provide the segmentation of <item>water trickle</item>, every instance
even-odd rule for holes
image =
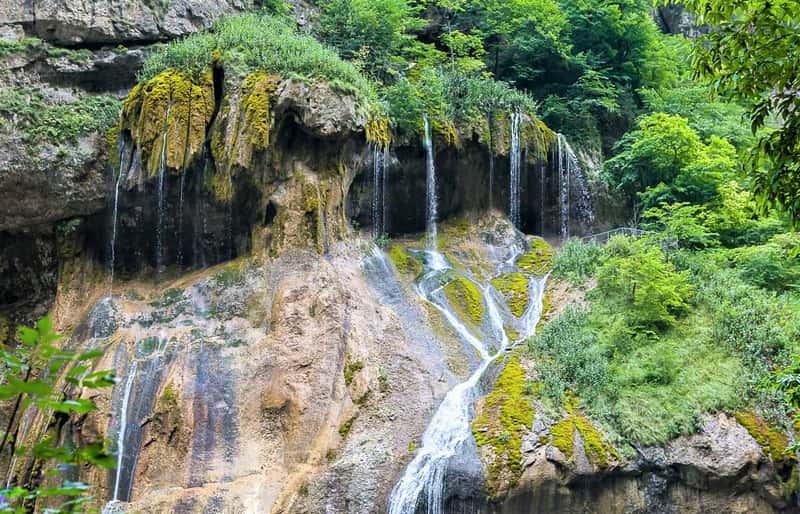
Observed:
[[[119,193],[122,182],[127,178],[127,173],[128,169],[125,165],[125,161],[127,154],[127,139],[121,136],[118,141],[119,161],[119,168],[115,183],[114,201],[112,215],[112,233],[110,245],[110,261],[109,265],[110,271],[110,288],[109,295],[113,295],[113,285],[116,255],[117,222],[118,216]]]
[[[163,242],[164,244],[164,229],[163,225],[165,216],[164,210],[165,206],[164,189],[164,185],[166,170],[166,154],[168,126],[171,108],[171,102],[167,107],[165,125],[162,142],[158,178],[157,209],[158,218],[156,230],[156,273],[159,274],[162,272],[164,253]]]
[[[562,134],[558,134],[558,157],[559,193],[559,206],[561,225],[561,236],[564,240],[570,236],[570,217],[573,210],[579,222],[590,225],[594,220],[591,202],[591,196],[586,177],[571,146]],[[574,197],[575,203],[571,207],[570,202]]]
[[[123,460],[125,452],[124,444],[127,427],[128,407],[130,397],[137,370],[137,362],[135,359],[130,366],[126,382],[120,412],[120,417],[117,442],[117,463],[114,489],[112,501],[119,501],[119,497],[121,477],[123,469]]]
[[[437,208],[436,177],[433,147],[430,123],[427,114],[423,114],[424,126],[424,145],[426,152],[426,163],[427,167],[426,184],[426,217],[427,247],[429,251],[437,251]]]
[[[177,263],[179,267],[183,265],[183,215],[184,193],[184,186],[186,171],[184,170],[181,174],[180,181],[179,202],[178,206],[177,223]]]
[[[227,255],[228,260],[232,260],[234,255],[233,225],[233,207],[234,199],[232,179],[232,175],[230,172],[227,177],[228,183],[228,190],[231,191],[231,197],[228,201],[226,215],[226,229]]]
[[[467,451],[472,437],[471,423],[474,403],[479,395],[479,382],[491,363],[512,345],[505,330],[503,318],[490,285],[480,286],[488,317],[489,326],[485,334],[502,350],[494,356],[490,355],[485,344],[455,314],[442,291],[442,282],[445,274],[454,272],[442,255],[434,251],[427,251],[425,262],[426,271],[416,288],[422,299],[435,307],[445,318],[460,337],[477,351],[481,358],[480,362],[469,378],[449,391],[437,409],[422,437],[420,446],[415,456],[393,489],[388,504],[388,514],[415,514],[419,509],[429,514],[443,514],[445,506],[445,483],[448,466],[452,458]],[[519,344],[534,331],[541,315],[546,277],[539,279],[531,279],[530,302],[523,319],[525,330],[514,344]]]
[[[540,167],[539,174],[539,221],[540,233],[544,234],[545,222],[545,199],[546,177],[546,166],[543,162]]]
[[[386,203],[387,177],[388,148],[381,149],[378,145],[372,145],[373,171],[373,186],[372,209],[373,236],[377,238],[386,233],[386,220],[387,208]]]
[[[520,217],[520,180],[521,156],[520,133],[521,114],[517,111],[512,112],[510,121],[511,125],[510,174],[510,202],[509,217],[512,223],[515,227],[519,228],[521,220]]]

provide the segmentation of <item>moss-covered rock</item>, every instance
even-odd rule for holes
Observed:
[[[412,255],[408,251],[404,246],[393,242],[388,253],[390,259],[393,263],[398,272],[406,278],[411,279],[415,278],[421,274],[423,270],[422,264]]]
[[[552,426],[550,430],[551,434],[551,444],[560,450],[568,459],[572,459],[575,453],[576,432],[580,436],[586,456],[593,465],[600,469],[604,469],[608,467],[610,459],[621,460],[621,455],[613,446],[606,442],[603,433],[595,427],[588,418],[579,408],[578,400],[573,394],[567,394],[564,403],[567,415]]]
[[[489,450],[492,455],[487,471],[487,492],[495,498],[500,492],[514,486],[521,475],[521,450],[523,434],[529,429],[535,413],[530,395],[530,388],[526,387],[527,381],[526,371],[516,356],[509,359],[494,385],[490,394],[481,402],[478,414],[472,425],[472,430],[478,445],[483,451]]]
[[[796,460],[794,455],[786,451],[789,446],[789,442],[787,434],[783,431],[775,427],[770,425],[767,421],[757,414],[749,411],[741,411],[734,414],[737,420],[750,434],[762,448],[765,454],[769,456],[774,462],[779,463],[788,460]]]
[[[510,273],[505,273],[491,280],[492,284],[505,298],[507,304],[513,314],[517,317],[521,317],[524,313],[527,307],[529,299],[528,280],[524,274],[519,272],[512,272]]]
[[[482,322],[484,311],[483,299],[480,291],[476,285],[471,281],[457,274],[443,289],[450,303],[461,319],[475,326],[479,326]]]
[[[543,239],[538,237],[533,237],[530,242],[531,250],[517,260],[517,266],[526,273],[534,275],[541,275],[547,272],[551,268],[555,254],[554,248]]]
[[[192,77],[178,70],[166,70],[149,80],[135,86],[123,104],[121,129],[129,132],[134,143],[141,153],[143,165],[149,176],[155,176],[163,165],[170,170],[182,170],[201,155],[207,132],[215,108],[214,87],[210,71],[198,77]]]

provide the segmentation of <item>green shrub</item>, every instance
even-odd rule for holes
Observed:
[[[616,237],[611,239],[606,248],[607,257],[597,272],[598,286],[595,293],[604,298],[604,304],[610,309],[623,315],[630,326],[647,330],[663,328],[675,323],[677,315],[685,311],[688,306],[687,302],[692,292],[692,287],[689,281],[688,273],[676,271],[672,263],[667,261],[661,248],[645,239],[633,239],[622,237]]]
[[[553,278],[565,280],[574,285],[580,285],[593,276],[598,266],[603,253],[603,248],[595,243],[586,243],[578,239],[570,239],[562,245],[555,257],[552,274]]]

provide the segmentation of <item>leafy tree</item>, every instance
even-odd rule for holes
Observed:
[[[605,303],[612,311],[620,313],[630,327],[645,330],[662,329],[676,322],[676,316],[688,307],[687,301],[693,290],[686,272],[677,272],[673,265],[667,261],[661,248],[645,239],[636,240],[623,237],[616,237],[611,239],[606,248],[607,256],[597,272],[597,294],[605,298]]]
[[[10,467],[15,461],[28,463],[21,474],[14,468],[7,474],[16,478],[16,485],[0,491],[0,512],[29,512],[36,504],[47,503],[49,512],[75,512],[81,510],[81,505],[92,499],[89,486],[72,480],[76,467],[85,463],[111,469],[116,461],[104,450],[102,441],[75,441],[72,435],[84,415],[97,410],[94,402],[80,394],[84,391],[114,386],[115,378],[111,371],[93,371],[94,362],[103,352],[96,349],[80,354],[62,349],[55,345],[61,336],[53,332],[51,319],[43,318],[34,328],[19,327],[17,334],[19,344],[12,348],[8,343],[0,348],[2,363],[3,385],[0,385],[0,402],[8,416],[0,440],[0,455],[7,457]],[[21,420],[27,415],[39,415],[42,422],[43,431],[36,440],[21,433]],[[52,507],[60,498],[63,502],[59,508]]]
[[[800,85],[800,17],[800,3],[795,0],[744,0],[733,2],[726,0],[681,0],[689,9],[698,15],[698,22],[711,25],[714,29],[696,41],[693,47],[693,67],[696,75],[712,82],[714,91],[750,104],[751,124],[754,132],[766,126],[769,120],[776,121],[758,140],[751,162],[751,171],[757,196],[763,208],[774,203],[788,211],[795,223],[800,222],[800,96],[796,93]]]
[[[319,32],[322,40],[338,49],[344,59],[355,61],[364,69],[379,77],[401,71],[405,64],[405,60],[400,58],[403,52],[416,43],[416,39],[411,33],[424,27],[425,23],[418,15],[418,10],[407,0],[327,0],[321,7],[322,11]]]
[[[697,160],[703,150],[703,145],[697,133],[689,127],[686,119],[662,113],[657,113],[643,117],[640,121],[638,129],[625,135],[617,146],[619,154],[606,162],[604,170],[610,183],[617,188],[622,190],[631,196],[637,191],[643,191],[662,182],[672,183],[684,167]]]
[[[707,228],[708,212],[704,206],[681,202],[671,204],[663,203],[658,207],[651,208],[644,213],[644,217],[647,221],[643,227],[650,230],[657,230],[661,232],[661,237],[668,243],[677,243],[679,247],[695,249],[716,246],[718,242],[718,235]]]

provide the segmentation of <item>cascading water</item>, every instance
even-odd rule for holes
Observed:
[[[437,202],[435,164],[431,131],[429,120],[427,114],[423,114],[424,128],[424,145],[426,152],[426,164],[427,168],[426,183],[426,225],[427,247],[429,251],[436,252],[437,248]]]
[[[378,145],[373,145],[372,149],[373,161],[373,186],[372,209],[373,234],[376,238],[381,236],[385,233],[386,227],[386,215],[387,211],[386,202],[387,171],[388,155],[388,148],[381,149]]]
[[[428,514],[443,514],[445,506],[445,483],[448,466],[452,458],[465,452],[472,437],[471,422],[473,405],[479,394],[478,384],[491,363],[505,350],[511,348],[502,317],[490,285],[480,287],[488,316],[489,327],[485,334],[498,344],[500,352],[491,357],[486,345],[455,315],[442,290],[441,284],[449,273],[455,273],[440,253],[428,250],[427,257],[437,253],[438,257],[426,260],[426,271],[416,289],[425,301],[429,302],[438,310],[461,337],[477,351],[481,359],[479,364],[466,381],[459,384],[447,393],[424,433],[417,453],[392,491],[388,504],[388,514],[415,514],[420,507]],[[546,277],[539,279],[531,279],[529,306],[522,318],[524,328],[514,345],[518,344],[533,333],[541,315]],[[445,265],[444,269],[431,267],[431,263],[441,265],[442,261]]]
[[[569,237],[571,212],[574,211],[579,221],[584,224],[591,224],[594,220],[591,202],[591,196],[586,177],[570,144],[562,134],[558,134],[558,158],[559,194],[559,207],[561,223],[561,236],[564,240]],[[570,206],[571,198],[575,198],[575,204]]]
[[[510,166],[510,200],[509,217],[512,223],[515,227],[519,228],[521,220],[520,215],[520,173],[521,155],[520,134],[521,114],[517,110],[511,113],[510,121],[511,125],[510,129],[511,133]]]
[[[137,371],[137,362],[135,359],[129,368],[122,399],[120,410],[119,426],[117,437],[117,458],[115,479],[112,499],[103,510],[103,514],[114,512],[118,509],[114,508],[119,502],[120,485],[123,468],[123,460],[125,456],[125,440],[128,423],[128,406],[133,386]]]
[[[558,147],[557,151],[558,167],[559,193],[560,232],[563,240],[569,238],[569,226],[570,222],[569,217],[569,197],[570,187],[569,180],[570,176],[568,167],[569,162],[565,154],[565,146],[566,140],[560,133],[558,136]]]
[[[126,178],[128,169],[125,165],[125,160],[127,153],[127,142],[125,138],[120,137],[118,142],[119,160],[119,168],[115,183],[114,201],[112,215],[112,233],[110,245],[110,260],[109,269],[110,275],[110,290],[109,295],[113,294],[113,285],[115,265],[116,251],[117,224],[118,214],[119,192],[121,184]]]
[[[171,103],[167,107],[165,126],[162,141],[158,179],[157,207],[158,217],[158,221],[156,229],[156,271],[159,275],[162,270],[164,251],[163,247],[164,229],[163,225],[165,216],[164,211],[164,185],[166,170],[166,162],[167,130],[171,108]]]

